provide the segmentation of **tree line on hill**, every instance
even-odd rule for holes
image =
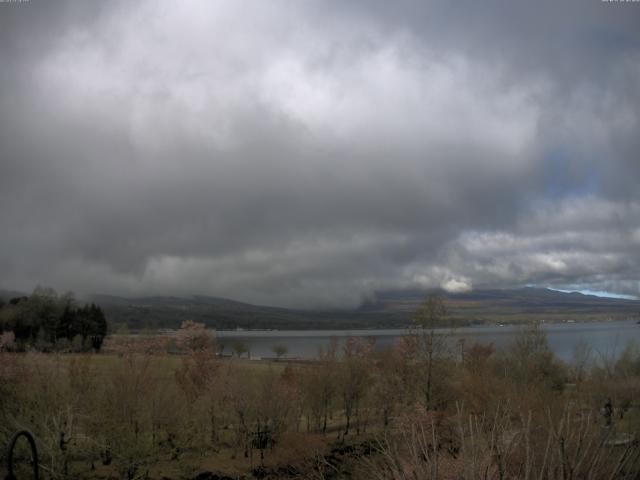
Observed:
[[[23,351],[29,349],[44,351],[99,351],[101,347],[108,330],[108,324],[104,313],[100,307],[94,304],[79,305],[71,293],[59,295],[53,289],[37,287],[30,296],[21,296],[12,298],[5,303],[0,299],[0,350]]]

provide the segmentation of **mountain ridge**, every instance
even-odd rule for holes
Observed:
[[[310,310],[258,305],[225,298],[196,295],[187,297],[157,296],[131,298],[100,295],[94,295],[89,297],[103,308],[113,323],[137,329],[146,328],[177,328],[183,320],[192,320],[204,323],[213,328],[226,329],[240,328],[255,329],[318,329],[406,327],[411,324],[413,314],[427,295],[438,292],[445,300],[451,319],[462,325],[490,323],[521,323],[529,321],[559,322],[564,321],[585,321],[636,318],[640,313],[640,300],[601,297],[574,292],[567,293],[543,288],[526,287],[512,289],[484,289],[461,293],[449,293],[442,291],[409,289],[380,291],[373,298],[354,309]]]
[[[449,319],[460,325],[503,323],[582,321],[614,319],[640,319],[640,300],[602,297],[575,292],[562,292],[543,288],[524,287],[508,289],[481,289],[460,293],[449,293],[439,290],[401,289],[376,292],[371,299],[352,309],[302,309],[257,305],[232,299],[205,295],[128,297],[102,294],[89,295],[81,300],[97,303],[105,312],[114,332],[124,326],[133,330],[178,328],[184,320],[193,320],[218,329],[344,329],[367,328],[403,328],[411,324],[414,313],[427,295],[437,293],[442,296],[449,312]],[[0,290],[0,296],[6,303],[11,297],[25,295],[17,291]]]

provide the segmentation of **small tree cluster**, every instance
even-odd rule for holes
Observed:
[[[60,350],[87,351],[92,349],[96,351],[100,350],[108,329],[107,320],[101,308],[94,304],[78,306],[72,294],[58,295],[54,290],[37,287],[31,296],[16,297],[0,308],[0,336],[11,332],[13,336],[9,342],[9,336],[3,337],[2,348],[24,350],[28,347],[43,351]]]

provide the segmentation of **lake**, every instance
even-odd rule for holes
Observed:
[[[218,342],[224,346],[223,354],[231,354],[233,342],[243,342],[249,349],[253,358],[269,358],[276,357],[272,350],[275,345],[284,345],[288,348],[287,358],[311,359],[317,357],[319,350],[328,348],[332,338],[336,338],[340,348],[348,337],[375,338],[376,349],[393,345],[397,339],[407,333],[406,329],[370,329],[368,330],[285,330],[217,331]],[[550,346],[557,356],[567,362],[571,362],[577,345],[586,343],[591,349],[591,359],[617,358],[631,340],[640,344],[640,325],[631,319],[627,321],[610,321],[579,323],[564,323],[544,324],[543,329],[546,333]],[[498,350],[503,349],[512,343],[522,327],[511,325],[487,325],[458,328],[452,332],[452,343],[464,338],[468,344],[475,342],[486,344],[493,343]],[[450,329],[437,329],[437,333],[451,333]]]

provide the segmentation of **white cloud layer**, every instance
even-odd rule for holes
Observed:
[[[464,3],[454,10],[449,2],[401,2],[392,8],[385,3],[144,1],[88,5],[33,2],[0,18],[0,59],[4,66],[0,86],[0,162],[0,222],[6,227],[0,239],[0,286],[28,289],[39,283],[80,291],[125,294],[213,294],[269,304],[305,306],[355,305],[377,289],[416,286],[438,287],[457,292],[475,287],[538,284],[562,288],[568,285],[635,295],[640,294],[639,140],[640,34],[636,28],[639,10],[573,2],[573,8],[559,8],[555,1],[535,6]],[[514,32],[513,22],[531,26]]]

